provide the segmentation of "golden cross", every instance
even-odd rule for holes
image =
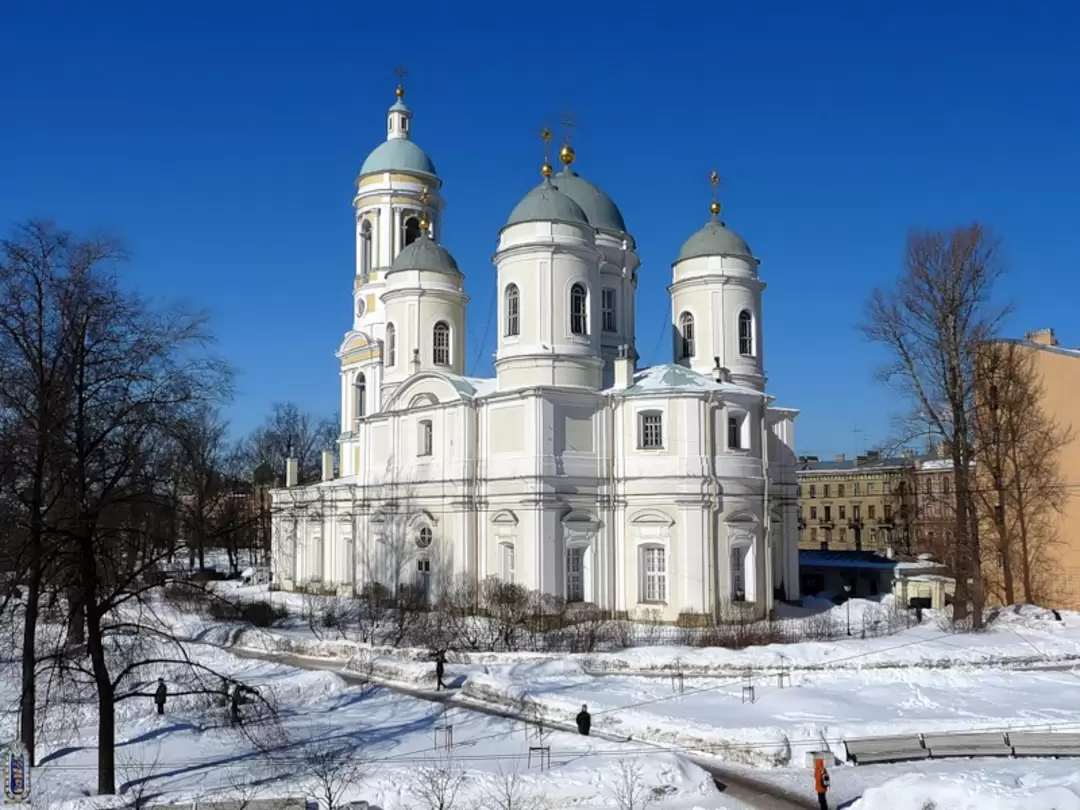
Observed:
[[[569,145],[573,131],[576,125],[574,117],[572,113],[568,111],[564,111],[561,122],[561,124],[564,130],[564,140]]]
[[[717,199],[718,187],[723,181],[719,174],[715,169],[710,174],[709,181],[713,189],[713,199]]]
[[[398,84],[402,84],[404,80],[408,73],[407,69],[403,66],[399,65],[394,68],[394,73],[398,80]]]

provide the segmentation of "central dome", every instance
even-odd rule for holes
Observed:
[[[546,180],[531,190],[515,207],[506,222],[506,226],[536,221],[545,221],[566,222],[582,225],[588,225],[589,221],[581,206],[570,197],[556,188],[550,181]]]
[[[363,163],[360,172],[361,176],[372,173],[401,171],[426,175],[434,177],[437,173],[433,162],[423,150],[412,141],[400,138],[385,141],[373,150]]]
[[[596,229],[621,233],[626,233],[626,228],[624,218],[613,200],[591,183],[578,175],[569,166],[552,178],[553,182],[557,189],[578,204],[585,214],[590,224]]]
[[[412,270],[423,270],[455,274],[461,274],[457,264],[448,250],[432,241],[427,235],[423,234],[401,251],[392,263],[389,273]]]

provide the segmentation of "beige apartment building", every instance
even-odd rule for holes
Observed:
[[[915,522],[913,477],[918,459],[912,454],[890,458],[871,452],[851,459],[841,455],[830,461],[822,461],[816,457],[801,457],[798,464],[799,526],[800,548],[827,551],[868,551],[908,556],[915,551]]]
[[[1020,347],[1029,353],[1042,385],[1042,407],[1045,414],[1063,428],[1072,430],[1071,440],[1061,450],[1059,456],[1059,480],[1065,494],[1064,510],[1045,516],[1049,524],[1042,529],[1041,548],[1037,550],[1040,583],[1036,590],[1045,606],[1066,609],[1080,609],[1080,498],[1076,497],[1080,483],[1080,350],[1060,347],[1052,328],[1027,333],[1023,340],[1004,341]],[[1017,599],[1023,598],[1018,588]]]

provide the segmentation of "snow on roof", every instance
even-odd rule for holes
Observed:
[[[748,387],[726,382],[718,382],[712,378],[677,364],[663,364],[638,371],[634,375],[633,384],[625,389],[609,388],[603,392],[625,396],[648,395],[663,392],[718,392],[763,398],[763,393]]]
[[[949,470],[953,468],[953,463],[951,459],[929,459],[921,462],[920,469],[925,470]]]
[[[481,398],[497,392],[497,378],[485,378],[467,377],[445,372],[440,372],[455,388],[462,395],[471,398]]]

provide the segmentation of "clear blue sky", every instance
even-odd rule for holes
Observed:
[[[1080,11],[1074,1],[825,2],[534,4],[274,2],[23,2],[0,10],[0,83],[5,111],[0,129],[0,226],[40,215],[77,230],[105,227],[125,237],[135,256],[128,272],[134,286],[153,296],[183,297],[212,308],[222,351],[242,372],[231,416],[238,432],[256,425],[274,401],[291,400],[318,412],[337,410],[338,380],[333,353],[350,322],[354,255],[351,185],[364,156],[384,138],[384,112],[393,99],[394,65],[406,64],[415,138],[437,162],[448,204],[443,237],[469,279],[469,373],[488,374],[495,338],[490,322],[495,236],[513,205],[538,180],[540,122],[570,108],[578,119],[576,168],[615,197],[643,255],[636,340],[645,364],[668,360],[670,262],[681,244],[707,217],[709,169],[722,172],[726,222],[751,242],[767,284],[764,318],[767,372],[779,403],[800,408],[798,450],[809,453],[852,452],[860,444],[884,438],[897,403],[871,376],[880,355],[855,331],[869,287],[897,273],[906,229],[983,220],[1003,235],[1015,272],[1002,292],[1019,303],[1013,332],[1053,325],[1066,345],[1080,345],[1076,303],[1080,298]]]

